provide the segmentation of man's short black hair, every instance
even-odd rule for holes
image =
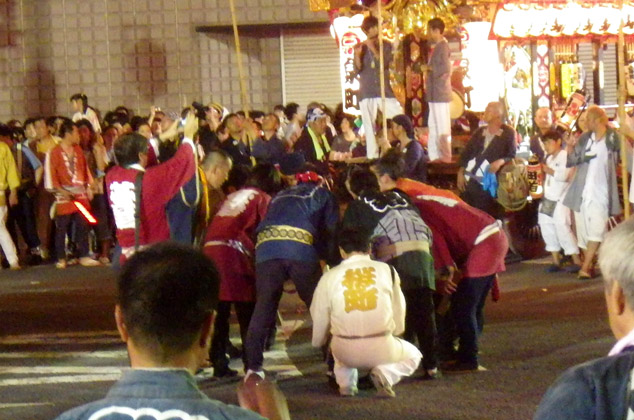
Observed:
[[[439,30],[441,34],[444,33],[445,27],[444,21],[442,19],[438,18],[433,18],[428,21],[428,26],[430,29]]]
[[[83,126],[87,127],[92,134],[96,133],[91,122],[88,120],[84,118],[83,118],[76,122],[76,126],[79,128]]]
[[[391,148],[384,155],[373,163],[372,167],[376,173],[380,176],[387,174],[391,179],[395,181],[403,176],[405,172],[405,163],[403,153],[395,148]]]
[[[378,26],[378,20],[375,16],[371,15],[369,15],[364,18],[361,24],[361,29],[366,33],[373,27]]]
[[[348,254],[355,252],[369,253],[370,249],[370,232],[364,229],[343,228],[338,231],[338,243],[339,247]]]
[[[251,169],[248,165],[238,164],[233,166],[229,172],[227,179],[222,185],[223,192],[227,195],[244,187],[251,174]]]
[[[71,133],[73,131],[74,127],[78,126],[72,121],[68,119],[64,119],[61,123],[58,132],[59,137],[64,138],[67,133]]]
[[[130,133],[123,136],[116,141],[114,145],[114,151],[117,162],[120,166],[125,167],[139,162],[139,153],[147,153],[148,149],[148,142],[146,138],[137,133]]]
[[[299,108],[299,104],[293,102],[289,103],[288,103],[284,109],[284,112],[286,117],[289,121],[292,120],[293,116],[298,113]]]
[[[12,138],[13,134],[13,130],[7,125],[2,123],[0,123],[0,137],[5,137]]]
[[[376,176],[369,168],[358,166],[351,169],[348,175],[348,185],[350,190],[354,195],[359,196],[364,193],[377,192],[380,190]]]
[[[45,120],[46,125],[50,127],[55,127],[57,119],[61,117],[55,116],[49,116],[51,117],[47,117]]]
[[[130,121],[130,124],[133,132],[138,132],[139,128],[144,125],[149,125],[148,120],[147,118],[140,116],[133,116]]]
[[[137,345],[150,352],[160,360],[166,360],[187,350],[198,338],[205,319],[217,307],[219,284],[219,275],[213,263],[201,253],[188,246],[171,242],[163,242],[135,254],[124,264],[118,278],[118,301],[129,335]]]
[[[249,117],[253,120],[260,118],[262,118],[266,115],[265,114],[263,111],[259,110],[251,110],[253,111],[249,111]]]
[[[113,125],[118,123],[119,124],[124,125],[128,122],[127,119],[126,114],[118,112],[110,111],[108,112],[107,112],[104,118],[104,122],[108,125]]]
[[[36,117],[30,117],[25,120],[23,126],[25,128],[29,125],[33,124],[33,125],[40,120],[45,121],[45,118],[40,116]]]
[[[282,185],[281,174],[273,164],[267,163],[261,163],[256,165],[251,172],[245,185],[249,187],[257,188],[270,195],[274,195],[282,189]]]
[[[544,142],[548,140],[559,141],[557,140],[562,141],[563,139],[562,135],[559,131],[555,130],[549,130],[543,135],[542,140]]]
[[[86,106],[87,106],[88,102],[88,99],[86,95],[82,93],[75,93],[77,94],[73,94],[70,98],[70,101],[74,101],[81,100],[83,105]]]

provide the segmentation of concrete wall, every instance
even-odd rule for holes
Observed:
[[[232,34],[196,34],[195,27],[201,25],[231,25],[230,0],[0,0],[0,121],[37,115],[71,115],[68,99],[73,93],[82,92],[88,95],[90,104],[103,112],[123,104],[144,115],[152,104],[176,111],[193,100],[218,101],[232,110],[240,107],[238,74]],[[242,39],[243,61],[248,77],[248,91],[252,108],[269,108],[282,101],[279,38],[272,36],[260,37],[246,36]],[[235,0],[238,24],[276,23],[327,20],[326,14],[310,12],[307,0]]]

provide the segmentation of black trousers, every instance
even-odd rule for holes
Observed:
[[[65,240],[68,232],[70,238],[74,238],[77,247],[79,257],[85,257],[89,255],[88,234],[88,224],[81,214],[77,212],[64,215],[57,215],[55,218],[55,247],[58,260],[66,258]],[[74,237],[73,237],[69,231],[72,224],[74,227]]]
[[[282,259],[275,259],[256,264],[256,305],[249,327],[246,340],[245,351],[247,358],[247,368],[255,371],[262,370],[264,348],[271,329],[275,326],[276,314],[283,291],[283,285],[286,280],[293,280],[300,298],[310,307],[314,291],[321,275],[321,268],[318,261],[311,262]]]
[[[35,210],[35,200],[27,190],[18,190],[18,205],[9,208],[9,217],[7,223],[7,228],[17,246],[18,242],[16,224],[19,229],[24,241],[30,249],[36,248],[40,246],[40,240],[37,232]]]
[[[417,338],[419,347],[423,355],[422,365],[424,369],[429,370],[438,367],[438,337],[435,318],[435,310],[433,298],[433,291],[428,288],[416,288],[403,291],[406,303],[406,313],[404,339],[414,344]]]
[[[213,367],[217,370],[227,370],[229,363],[229,359],[226,354],[227,352],[227,344],[229,339],[230,325],[229,321],[231,312],[231,306],[233,305],[235,309],[243,345],[246,341],[246,336],[250,321],[252,317],[255,306],[255,302],[245,302],[237,301],[233,302],[227,301],[219,301],[214,325],[214,331],[211,344],[210,355],[210,360]]]

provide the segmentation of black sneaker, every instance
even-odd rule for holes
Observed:
[[[227,346],[227,350],[226,351],[229,355],[231,359],[235,359],[242,358],[243,354],[243,350],[242,349],[237,347],[230,342]]]

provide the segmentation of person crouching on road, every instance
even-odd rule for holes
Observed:
[[[370,375],[379,397],[394,397],[393,385],[416,371],[422,358],[420,351],[413,344],[394,336],[403,333],[405,322],[405,299],[400,287],[400,279],[395,269],[386,263],[370,260],[370,236],[359,229],[343,229],[339,236],[339,247],[343,262],[323,275],[317,286],[310,309],[313,325],[312,346],[321,347],[327,342],[328,334],[332,333],[331,349],[335,360],[334,372],[341,396],[354,396],[357,392],[358,368],[371,369]]]
[[[338,219],[338,209],[335,197],[323,184],[318,175],[307,167],[302,154],[289,154],[280,163],[280,168],[284,181],[290,186],[279,193],[271,200],[264,220],[258,225],[255,255],[256,289],[256,303],[246,338],[245,347],[247,359],[247,379],[252,373],[264,378],[263,364],[264,360],[263,352],[272,327],[274,327],[278,305],[282,295],[284,282],[290,279],[295,285],[299,296],[306,305],[310,306],[313,294],[322,272],[320,261],[323,260],[332,266],[340,261],[332,240]]]
[[[243,344],[245,342],[248,328],[255,306],[256,288],[254,256],[256,238],[255,231],[259,223],[264,219],[271,197],[281,189],[281,178],[276,168],[270,164],[260,164],[250,173],[245,186],[230,179],[226,182],[238,190],[228,195],[213,219],[206,233],[203,251],[216,265],[221,278],[219,300],[210,353],[210,360],[214,368],[214,377],[229,377],[237,375],[237,371],[229,369],[229,360],[226,355],[229,338],[229,323],[232,305],[235,308]]]

